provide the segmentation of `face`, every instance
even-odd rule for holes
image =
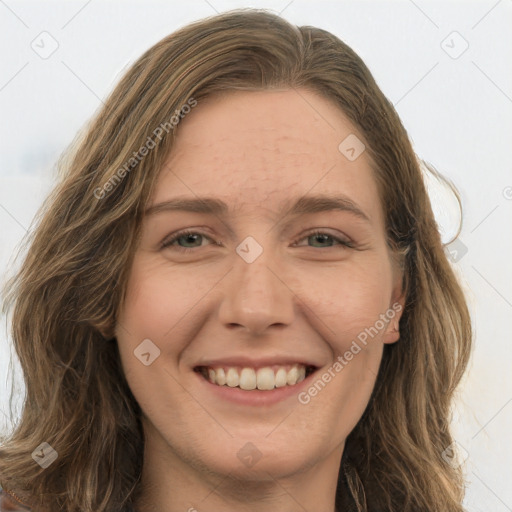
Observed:
[[[147,211],[116,330],[123,368],[131,389],[143,412],[147,457],[156,464],[180,467],[185,471],[224,475],[234,472],[247,478],[284,477],[315,468],[338,468],[345,439],[363,414],[375,382],[384,344],[397,341],[396,327],[401,307],[400,274],[395,270],[386,241],[383,213],[368,154],[364,151],[356,158],[338,148],[350,133],[363,138],[336,106],[309,90],[235,92],[203,101],[180,123],[176,143],[161,173]]]

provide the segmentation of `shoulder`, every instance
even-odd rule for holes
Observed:
[[[31,509],[20,501],[11,493],[0,487],[0,512],[24,512],[31,511]]]

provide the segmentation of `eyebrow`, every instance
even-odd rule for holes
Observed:
[[[334,196],[328,195],[301,196],[288,208],[284,211],[284,216],[291,216],[305,214],[309,214],[336,210],[349,212],[366,222],[370,222],[369,218],[357,204],[347,197],[343,195],[338,195]],[[195,198],[175,198],[152,205],[145,210],[145,215],[148,216],[163,212],[172,211],[184,211],[198,213],[217,215],[219,216],[226,215],[229,210],[228,205],[220,199],[209,197],[199,197]]]

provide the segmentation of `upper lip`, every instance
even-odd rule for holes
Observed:
[[[311,366],[317,368],[321,365],[316,363],[311,359],[288,356],[277,356],[257,358],[250,358],[246,356],[231,356],[229,357],[210,359],[204,359],[194,366],[197,367],[240,367],[259,368],[277,365],[281,366],[299,364],[297,365]]]

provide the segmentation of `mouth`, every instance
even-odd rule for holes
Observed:
[[[194,371],[201,375],[208,382],[216,386],[222,387],[237,388],[244,391],[271,391],[277,388],[290,388],[295,386],[307,378],[318,369],[314,366],[295,363],[287,365],[274,365],[257,368],[251,367],[229,366],[195,366]]]

